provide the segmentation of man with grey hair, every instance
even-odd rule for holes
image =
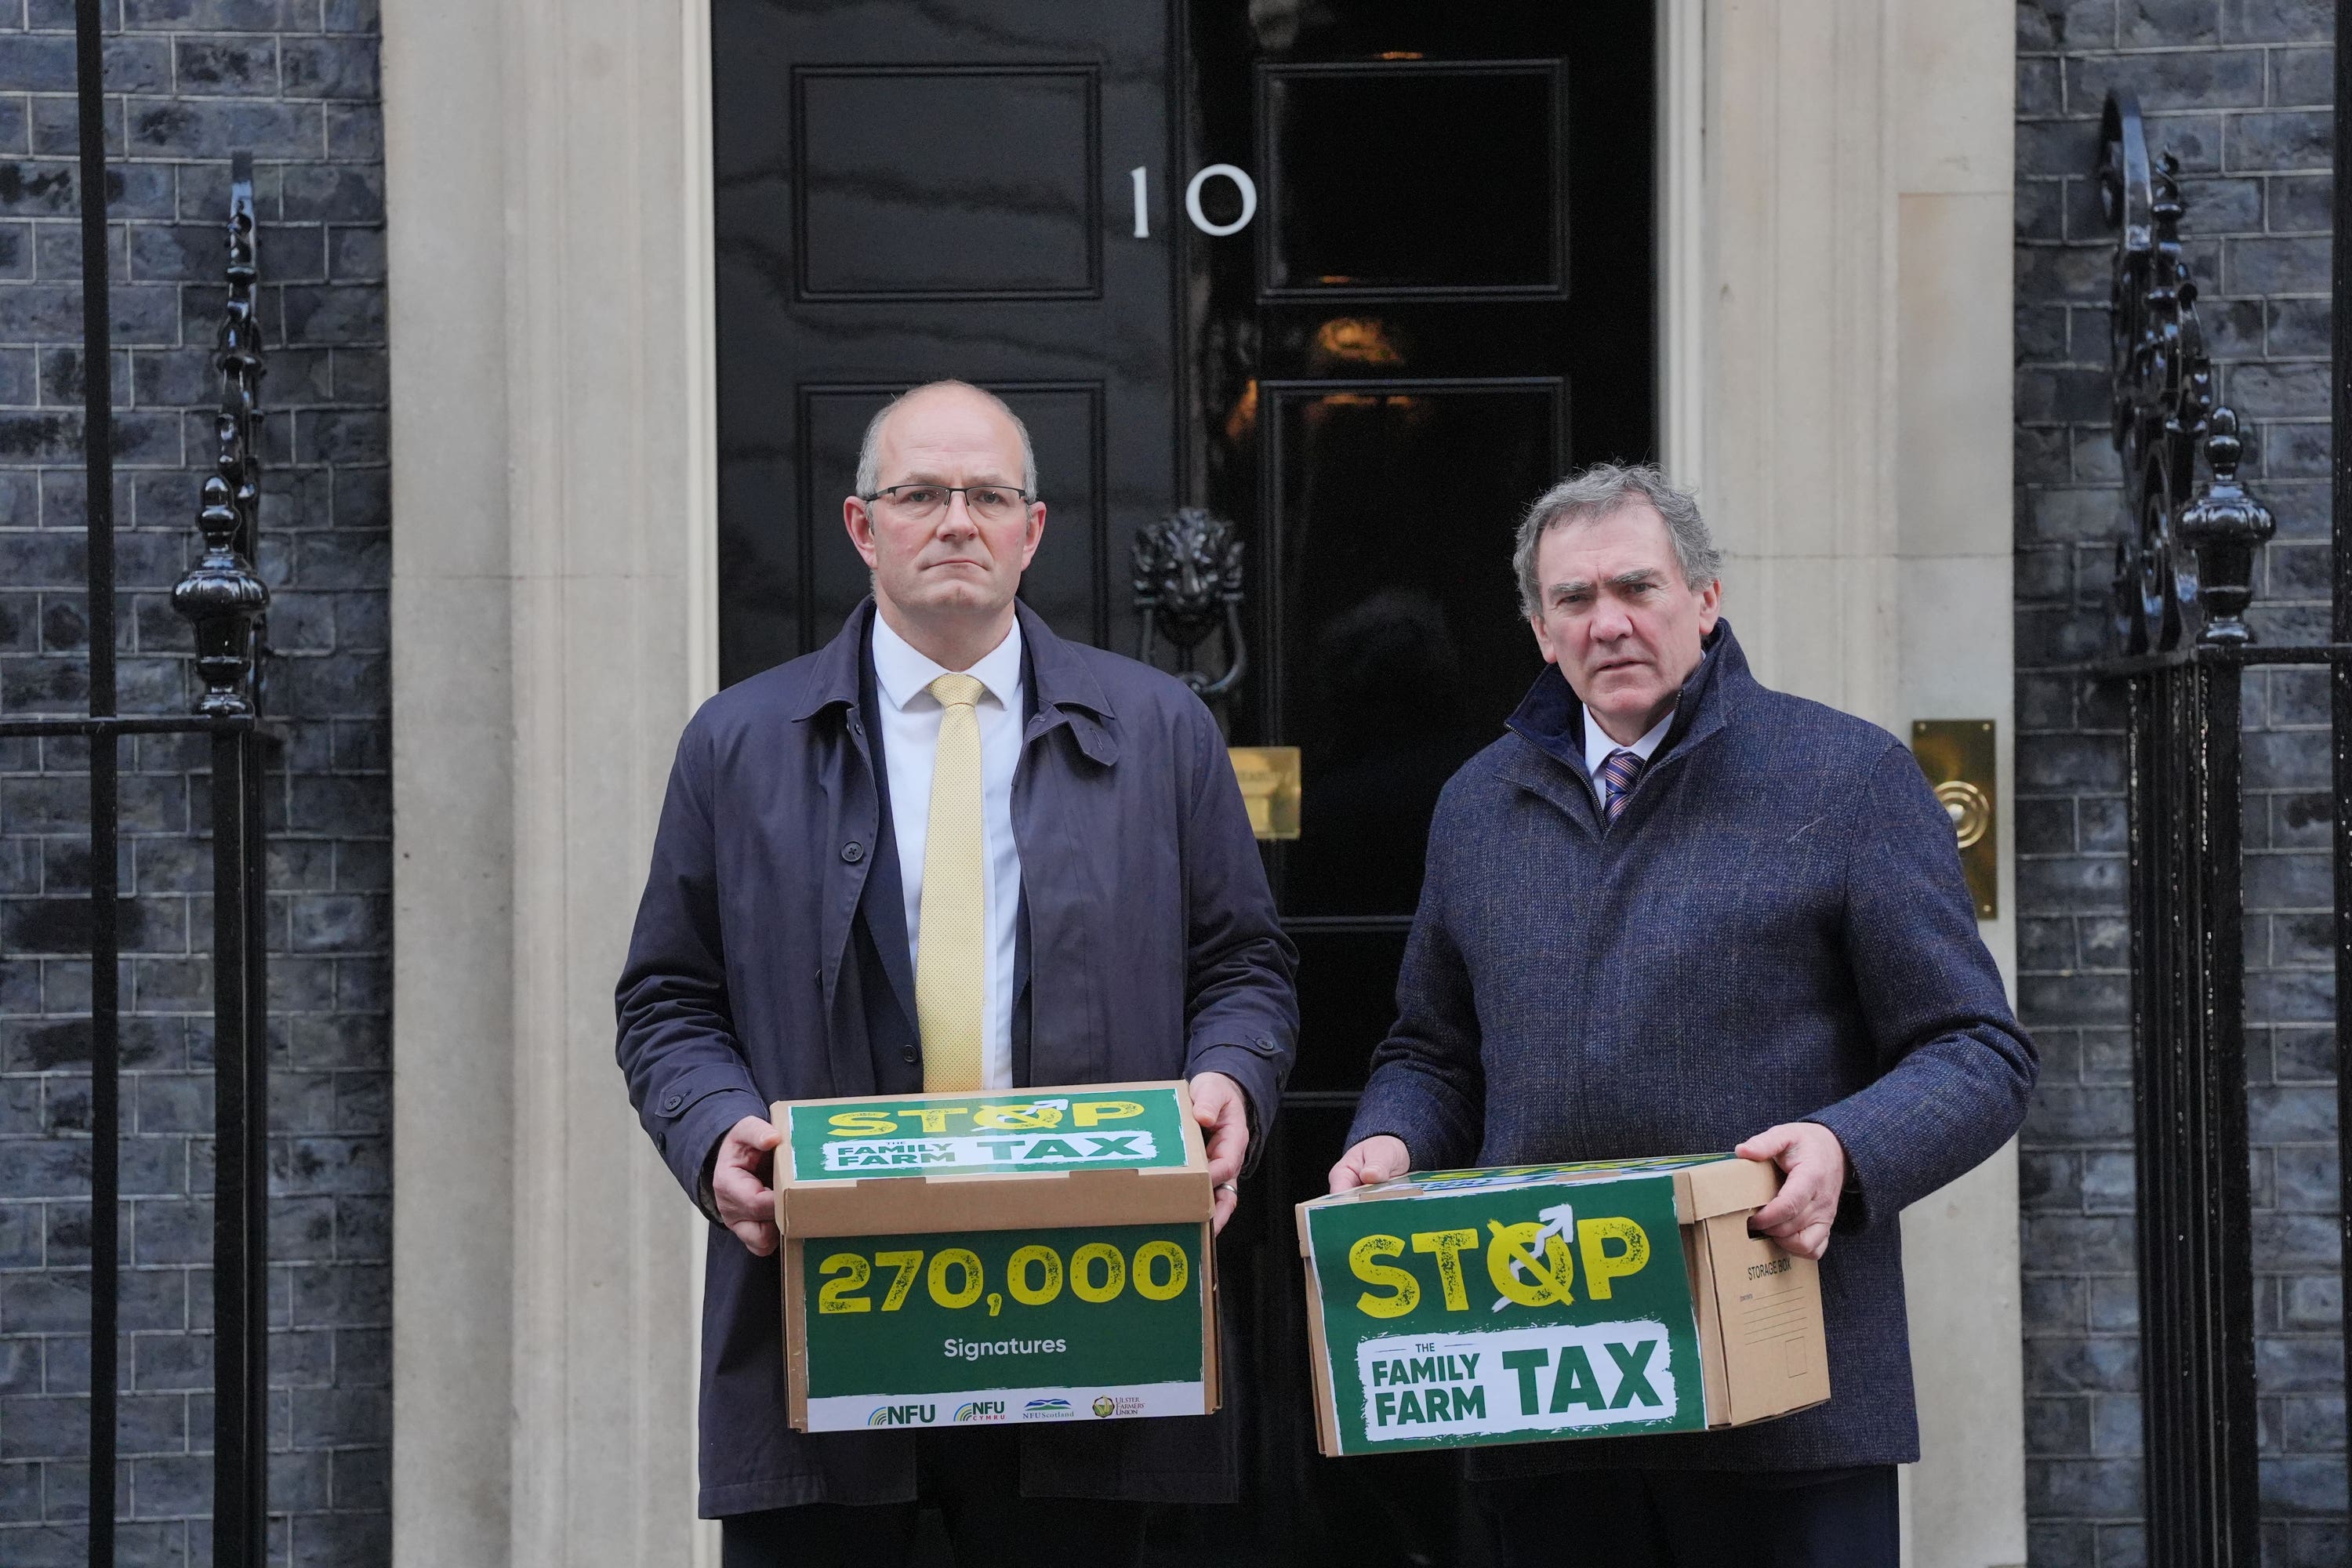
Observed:
[[[827,647],[736,684],[701,707],[681,739],[618,1000],[618,1057],[643,1126],[709,1224],[702,1345],[700,1512],[721,1519],[725,1568],[906,1563],[922,1503],[938,1505],[961,1564],[1086,1558],[1116,1568],[1140,1552],[1142,1504],[1232,1501],[1238,1458],[1233,1415],[959,1428],[941,1400],[942,1430],[804,1434],[788,1427],[771,1101],[1185,1078],[1203,1129],[1220,1230],[1235,1208],[1241,1174],[1272,1121],[1296,1040],[1295,953],[1282,930],[1217,723],[1182,683],[1135,661],[1059,638],[1015,596],[1045,525],[1028,432],[1001,399],[961,381],[910,390],[874,416],[843,522],[872,573],[873,591]]]
[[[2038,1065],[1977,930],[1949,818],[1903,745],[1864,721],[1759,685],[1720,613],[1719,557],[1694,500],[1652,468],[1599,466],[1565,480],[1537,501],[1521,526],[1514,559],[1524,610],[1548,665],[1499,739],[1464,766],[1440,795],[1392,1030],[1377,1050],[1333,1191],[1430,1168],[1540,1163],[1723,1150],[1780,1165],[1783,1186],[1751,1228],[1821,1265],[1832,1401],[1774,1422],[1710,1432],[1475,1449],[1504,1563],[1715,1564],[1765,1553],[1774,1564],[1877,1565],[1898,1560],[1895,1465],[1917,1459],[1896,1214],[1992,1154],[2020,1125]],[[1564,1555],[1558,1521],[1571,1519],[1578,1552]]]

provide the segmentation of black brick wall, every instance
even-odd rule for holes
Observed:
[[[2018,804],[2021,1003],[2045,1051],[2044,1078],[2023,1138],[2027,1443],[2032,1554],[2036,1564],[2137,1564],[2143,1558],[2125,877],[2124,754],[2119,693],[2051,671],[2106,650],[2104,598],[2121,509],[2106,414],[2109,237],[2089,178],[2103,95],[2115,83],[2138,90],[2154,147],[2183,160],[2187,242],[2222,390],[2251,427],[2248,476],[2280,523],[2260,571],[2254,623],[2265,641],[2321,640],[2327,631],[2327,379],[2333,6],[2319,0],[2024,0],[2018,7],[2017,484]],[[2265,1563],[2310,1566],[2352,1562],[2347,1541],[2329,915],[2327,712],[2324,683],[2306,672],[2251,672],[2246,683],[2248,1002]]]
[[[228,156],[256,154],[269,416],[262,570],[275,590],[271,706],[288,731],[270,784],[272,1561],[346,1565],[389,1560],[389,855],[385,328],[376,0],[107,0],[121,570],[121,689],[125,710],[183,710],[192,692],[187,636],[165,595],[193,555],[197,490],[209,461]],[[0,743],[0,1562],[17,1567],[81,1562],[88,1384],[89,1062],[84,749],[78,743]],[[123,745],[124,1035],[121,1547],[123,1563],[208,1561],[209,1463],[211,1119],[205,753],[186,742],[147,738]],[[87,699],[73,37],[70,0],[0,0],[0,711],[78,710]]]

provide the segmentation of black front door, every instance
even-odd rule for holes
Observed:
[[[950,374],[999,390],[1032,426],[1050,521],[1024,595],[1064,634],[1133,654],[1139,646],[1125,562],[1135,528],[1186,503],[1235,521],[1246,539],[1251,673],[1223,713],[1234,742],[1302,748],[1302,837],[1268,848],[1268,868],[1301,956],[1302,1055],[1263,1168],[1222,1248],[1221,1298],[1246,1347],[1227,1382],[1246,1419],[1247,1500],[1155,1521],[1154,1562],[1476,1563],[1482,1534],[1452,1458],[1322,1460],[1315,1455],[1293,1203],[1321,1191],[1392,1005],[1436,791],[1500,726],[1540,666],[1508,571],[1512,532],[1530,500],[1574,465],[1654,455],[1653,15],[1639,0],[1495,0],[1447,6],[1392,0],[1180,0],[1164,6],[961,0],[853,5],[715,0],[722,678],[731,681],[822,643],[866,587],[839,520],[865,420],[896,388]]]

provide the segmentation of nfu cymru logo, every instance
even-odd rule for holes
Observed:
[[[956,1410],[953,1419],[958,1423],[979,1422],[998,1422],[1006,1419],[1006,1406],[1003,1401],[974,1401],[964,1404]]]

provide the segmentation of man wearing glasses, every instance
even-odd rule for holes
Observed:
[[[618,1056],[644,1127],[712,1224],[707,1253],[700,1418],[700,1513],[723,1520],[726,1566],[906,1562],[922,1503],[940,1507],[961,1566],[1079,1556],[1117,1565],[1139,1552],[1144,1503],[1232,1500],[1238,1465],[1230,1415],[1076,1425],[804,1435],[788,1429],[768,1105],[777,1100],[1188,1078],[1207,1140],[1220,1229],[1235,1208],[1237,1179],[1273,1116],[1296,1037],[1293,965],[1215,721],[1181,682],[1136,662],[1058,638],[1014,596],[1046,520],[1027,431],[1001,399],[959,381],[919,386],[885,407],[868,426],[844,522],[873,574],[873,591],[827,647],[729,688],[700,709],[682,736],[618,999]]]

